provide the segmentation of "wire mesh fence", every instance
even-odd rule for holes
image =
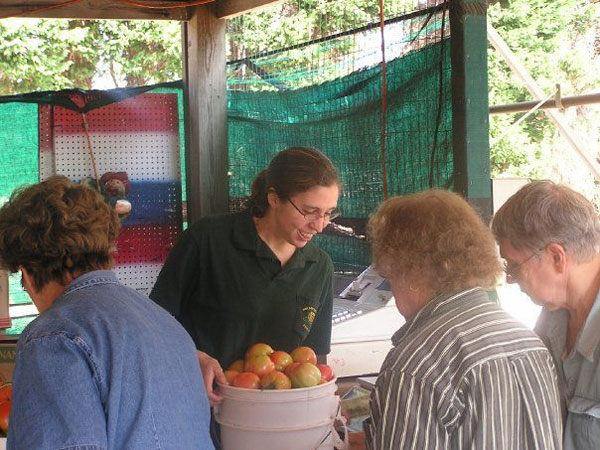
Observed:
[[[392,195],[414,192],[431,187],[452,187],[453,159],[451,144],[451,75],[447,3],[439,2],[397,2],[402,14],[385,18],[383,31],[375,15],[365,17],[369,22],[352,29],[341,30],[281,48],[264,50],[252,55],[230,60],[228,64],[228,119],[231,205],[233,209],[241,207],[256,173],[267,165],[274,154],[288,146],[316,146],[330,157],[339,169],[344,192],[339,204],[344,214],[316,240],[331,256],[338,271],[359,271],[370,263],[370,248],[364,237],[367,218],[384,198],[385,191]],[[382,85],[385,71],[386,84]]]

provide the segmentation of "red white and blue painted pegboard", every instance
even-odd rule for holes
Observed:
[[[39,110],[39,162],[40,180],[45,179],[54,174],[60,174],[77,181],[87,178],[97,179],[107,172],[126,172],[129,183],[128,200],[131,204],[131,212],[123,219],[115,257],[116,263],[115,271],[123,283],[147,294],[152,287],[169,251],[183,228],[180,152],[180,122],[177,93],[151,93],[147,92],[91,109],[84,112],[56,105],[41,104]],[[73,93],[68,96],[74,103],[89,103],[95,100],[88,92],[85,98]]]

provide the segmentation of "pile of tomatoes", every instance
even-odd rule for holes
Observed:
[[[334,373],[328,365],[318,364],[316,354],[311,348],[304,346],[298,347],[290,353],[281,350],[275,351],[268,344],[256,343],[247,350],[244,360],[237,360],[225,371],[225,375],[230,384],[235,387],[254,389],[285,389],[311,387],[330,381],[334,378]]]

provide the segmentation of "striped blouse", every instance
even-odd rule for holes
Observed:
[[[562,437],[561,413],[556,373],[550,354],[534,333],[510,317],[478,287],[450,296],[442,296],[431,301],[392,337],[394,347],[386,357],[371,396],[371,417],[365,424],[367,448],[380,450],[405,449],[425,450],[432,449],[560,449]]]

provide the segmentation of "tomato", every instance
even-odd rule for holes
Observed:
[[[282,372],[293,362],[291,355],[284,351],[275,351],[269,355],[271,359],[275,365],[275,369]]]
[[[323,364],[317,364],[316,366],[318,367],[321,373],[321,379],[325,382],[332,380],[334,377],[334,373],[331,367],[327,365]]]
[[[306,387],[311,387],[320,384],[321,380],[321,373],[318,368],[314,364],[308,363],[300,363],[300,364],[292,368],[290,376],[291,381],[293,387],[299,388]]]
[[[243,372],[244,370],[244,360],[240,359],[235,361],[228,367],[228,370],[231,370],[239,372]]]
[[[244,366],[244,371],[254,373],[260,377],[262,377],[275,370],[275,366],[273,362],[267,355],[261,355],[246,360]]]
[[[260,389],[260,378],[256,374],[248,372],[242,372],[235,376],[230,384],[235,387],[253,389]]]
[[[224,373],[225,377],[229,383],[232,383],[233,378],[240,373],[240,372],[233,370],[225,370]]]
[[[7,400],[12,400],[12,383],[7,383],[1,386],[0,387],[0,403],[1,403]]]
[[[9,422],[9,418],[11,407],[11,400],[7,400],[0,403],[0,430],[5,436],[8,431]]]
[[[288,366],[285,370],[284,372],[289,378],[291,374],[291,372],[294,368],[295,367],[299,365],[301,363],[294,362]]]
[[[261,389],[291,389],[291,380],[282,372],[275,370],[264,376],[261,380]]]
[[[300,346],[293,350],[291,354],[294,362],[306,363],[310,363],[316,366],[317,362],[317,358],[315,353],[310,347],[304,346]]]
[[[245,359],[249,359],[257,356],[266,355],[270,355],[273,351],[272,347],[267,344],[261,343],[256,343],[250,347],[247,351],[245,355]]]

